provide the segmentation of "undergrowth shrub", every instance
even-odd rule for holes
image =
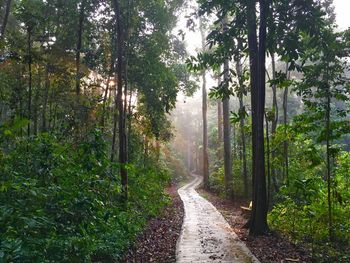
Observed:
[[[349,185],[349,170],[350,156],[348,152],[342,152],[337,156],[335,173],[332,178],[332,210],[333,232],[334,241],[329,241],[327,190],[327,183],[325,179],[324,163],[316,161],[303,162],[302,158],[295,159],[291,159],[291,169],[290,185],[282,187],[276,197],[274,206],[268,217],[271,228],[277,230],[285,235],[290,237],[292,241],[298,244],[302,243],[306,248],[310,249],[312,255],[316,262],[350,262],[350,256],[349,250],[350,244],[350,224],[349,220],[350,216]]]
[[[35,137],[21,139],[9,136],[0,140],[3,144],[0,157],[0,262],[90,262],[97,259],[118,258],[142,228],[149,217],[157,214],[160,208],[166,204],[168,200],[163,190],[169,179],[168,172],[154,162],[143,165],[129,165],[129,184],[130,198],[126,206],[121,200],[121,188],[117,165],[111,164],[108,157],[105,143],[99,130],[94,130],[81,143],[65,142],[53,135],[45,134]]]

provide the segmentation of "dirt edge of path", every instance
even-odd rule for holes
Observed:
[[[243,228],[247,221],[247,216],[242,211],[241,206],[247,206],[247,202],[243,200],[237,200],[234,202],[220,198],[217,194],[207,191],[202,188],[196,189],[200,195],[212,203],[225,218],[235,232],[251,251],[262,263],[285,263],[289,262],[308,263],[312,262],[311,256],[304,250],[294,245],[287,239],[275,233],[271,233],[270,235],[266,236],[255,237],[249,236],[248,229]]]
[[[150,219],[145,229],[137,238],[134,244],[126,253],[120,262],[125,263],[155,262],[164,263],[169,263],[176,262],[176,248],[178,239],[181,231],[184,215],[184,209],[182,201],[179,196],[177,191],[178,187],[176,186],[172,186],[166,189],[166,191],[173,201],[167,206],[158,217]]]

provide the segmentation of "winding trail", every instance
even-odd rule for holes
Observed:
[[[198,194],[195,189],[202,183],[202,177],[192,174],[194,180],[178,190],[178,192],[184,204],[185,216],[180,237],[177,246],[177,263],[198,263],[213,262],[217,263],[221,262],[242,263],[260,263],[256,258],[238,237],[217,209],[209,202]]]

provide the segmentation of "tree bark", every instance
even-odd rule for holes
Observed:
[[[283,100],[283,115],[284,133],[284,137],[285,139],[283,143],[284,149],[284,171],[285,179],[288,186],[289,183],[289,165],[288,146],[287,133],[288,115],[288,96],[289,90],[287,86],[284,91]]]
[[[27,31],[27,46],[28,66],[28,72],[29,76],[28,83],[28,118],[29,122],[27,128],[27,132],[28,138],[31,134],[31,126],[32,112],[31,114],[32,108],[31,110],[32,106],[32,53],[31,55],[32,42],[31,38],[32,36],[32,32],[30,28],[28,28]]]
[[[248,198],[248,179],[247,164],[246,147],[245,130],[244,131],[245,124],[245,115],[244,117],[245,111],[243,97],[243,91],[244,90],[240,90],[238,98],[239,98],[239,107],[240,127],[240,131],[242,147],[242,174],[244,185],[244,196]],[[239,83],[242,83],[241,79],[242,77],[242,73],[241,62],[237,60],[236,67],[237,75],[239,79]],[[240,87],[240,89],[244,88]]]
[[[217,117],[218,135],[218,143],[217,152],[217,156],[219,160],[222,160],[223,156],[222,155],[222,151],[221,147],[223,140],[223,117],[222,100],[220,99],[218,100],[217,101]],[[221,84],[221,78],[219,75],[217,79],[218,82],[218,86],[222,85]]]
[[[255,1],[249,1],[247,5],[248,19],[248,45],[250,60],[251,82],[251,95],[252,117],[252,135],[253,159],[252,157],[253,165],[253,204],[251,216],[249,224],[251,235],[260,235],[268,233],[267,216],[267,206],[266,187],[265,168],[264,145],[264,123],[265,85],[265,63],[266,41],[266,28],[267,12],[269,7],[268,2],[264,0],[260,0],[259,46],[258,45],[256,18],[256,10]]]
[[[217,102],[217,112],[218,116],[217,117],[218,133],[218,143],[221,144],[223,140],[223,128],[222,123],[223,125],[222,106],[222,102],[223,101],[219,100]]]
[[[115,69],[115,50],[114,46],[115,36],[114,38],[115,33],[113,29],[110,37],[111,45],[111,54],[110,67],[108,71],[108,74],[106,87],[103,98],[102,105],[102,114],[100,124],[102,128],[103,131],[104,129],[106,118],[106,105],[111,84],[110,85],[111,80],[111,76],[114,75]],[[115,80],[115,76],[113,79]],[[114,85],[116,85],[115,82]]]
[[[117,90],[116,105],[114,105],[118,108],[119,118],[118,122],[119,132],[119,158],[121,179],[122,189],[122,194],[125,201],[128,199],[128,175],[126,167],[127,160],[126,143],[126,138],[125,115],[123,99],[123,78],[122,74],[123,66],[123,52],[124,44],[122,26],[121,12],[119,2],[118,0],[113,0],[116,24],[117,42],[117,55],[118,59],[116,76],[117,74]],[[127,92],[127,87],[125,86],[125,92]]]
[[[80,86],[81,78],[81,74],[80,70],[81,66],[81,60],[80,58],[82,46],[82,40],[83,26],[85,15],[85,10],[86,0],[83,0],[81,3],[79,14],[79,18],[77,34],[77,38],[76,55],[76,92],[77,98],[79,98],[81,91]]]
[[[229,107],[230,107],[229,97],[223,99],[223,119],[224,153],[224,163],[225,185],[225,192],[226,198],[231,199],[234,197],[233,188],[232,164],[231,155],[232,157],[231,148],[231,143],[230,139],[231,135],[229,115],[230,113]],[[225,82],[228,82],[229,76],[229,63],[228,59],[226,59],[224,65],[224,76]]]
[[[328,222],[329,240],[333,242],[333,232],[332,213],[332,209],[331,190],[331,177],[332,173],[331,168],[331,156],[330,149],[331,151],[330,139],[331,131],[330,122],[331,100],[330,88],[328,84],[327,88],[327,92],[326,113],[326,147],[327,169],[327,191],[328,213]]]
[[[274,117],[271,124],[271,137],[273,140],[276,134],[277,127],[279,116],[279,112],[277,98],[277,88],[275,84],[272,85],[273,100],[272,109],[274,113]],[[271,164],[271,179],[272,179],[275,192],[279,192],[279,188],[277,180],[277,173],[276,168],[272,162]],[[275,55],[272,51],[271,53],[272,71],[272,79],[276,79],[276,70]],[[277,156],[276,151],[274,148],[271,152],[272,160],[275,160]]]
[[[206,79],[206,72],[207,71],[203,70],[202,75],[202,118],[203,126],[202,124],[203,131],[202,129],[203,135],[203,177],[204,185],[205,189],[209,189],[209,169],[208,148],[208,138],[207,117],[207,100]],[[203,52],[205,49],[205,34],[203,26],[203,22],[201,17],[199,21],[200,25],[200,28],[202,47]]]
[[[48,99],[50,83],[49,76],[49,66],[50,65],[46,64],[45,71],[44,89],[43,107],[42,112],[42,126],[41,130],[44,132],[48,131],[47,130],[47,120],[46,116]]]
[[[116,140],[117,136],[118,117],[118,106],[117,87],[117,83],[114,87],[113,94],[114,100],[113,119],[113,130],[112,135],[111,150],[110,161],[113,162],[114,162]]]
[[[1,42],[4,38],[5,33],[7,24],[10,11],[11,4],[11,0],[7,0],[5,4],[5,12],[3,20],[1,25],[0,34],[0,40]]]
[[[271,173],[270,156],[270,146],[269,129],[269,125],[267,116],[265,114],[266,136],[266,141],[267,153],[266,151],[267,163],[268,182],[267,189],[267,207],[269,207],[269,204],[271,200]]]

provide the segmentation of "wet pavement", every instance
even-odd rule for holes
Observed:
[[[180,196],[184,204],[185,216],[181,234],[177,246],[177,253],[176,258],[178,263],[197,263],[213,262],[217,263],[221,262],[242,263],[257,263],[259,262],[245,245],[238,237],[217,209],[209,202],[198,194],[195,189],[202,183],[202,177],[193,174],[194,180],[178,190]]]

